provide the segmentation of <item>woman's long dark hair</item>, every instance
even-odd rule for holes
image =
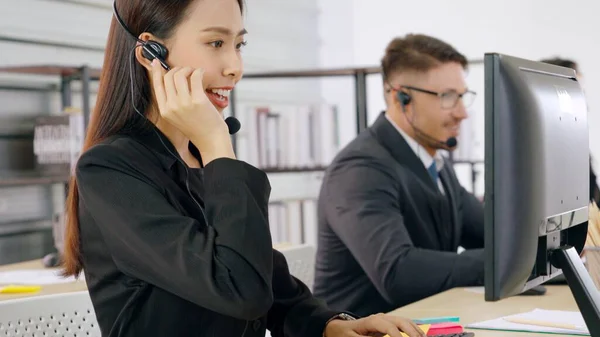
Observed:
[[[145,112],[149,106],[152,96],[151,85],[145,70],[138,62],[131,61],[133,49],[138,42],[124,30],[113,17],[108,36],[96,104],[91,116],[82,152],[109,137],[129,129],[133,130],[143,127],[146,122],[133,108],[133,103],[141,113]],[[192,2],[201,0],[116,0],[118,13],[129,29],[135,34],[148,32],[163,40],[168,39],[185,16]],[[80,235],[78,213],[79,197],[76,177],[72,176],[70,182],[66,205],[66,223],[65,244],[62,258],[63,276],[78,276],[83,268],[80,247]],[[238,0],[240,8],[243,12],[243,0]],[[130,65],[134,66],[130,77]],[[132,78],[135,90],[131,90]]]

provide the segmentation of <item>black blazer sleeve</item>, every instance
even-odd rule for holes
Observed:
[[[143,165],[157,165],[152,162],[136,162],[128,157],[119,147],[109,144],[95,146],[82,155],[78,163],[76,172],[80,201],[85,204],[104,238],[115,264],[125,274],[154,285],[205,308],[229,316],[249,320],[264,316],[273,303],[272,282],[273,261],[272,244],[267,220],[261,209],[266,208],[270,188],[265,174],[241,161],[224,158],[214,160],[205,166],[205,211],[208,222],[186,216],[168,202],[161,186],[157,186],[152,179],[144,174]]]
[[[384,164],[376,168],[377,163],[366,163],[362,161],[346,165],[331,173],[325,195],[326,199],[325,213],[332,228],[349,249],[382,296],[393,305],[414,301],[453,287],[471,285],[483,278],[483,255],[467,255],[423,249],[415,247],[405,226],[400,204],[397,179],[387,172]]]
[[[327,321],[339,313],[330,310],[319,300],[314,297],[306,285],[296,278],[290,275],[287,262],[284,255],[274,249],[273,256],[273,282],[274,304],[268,314],[267,323],[267,328],[270,330],[273,337],[287,337],[322,336]]]
[[[462,208],[462,232],[460,245],[466,249],[483,249],[484,245],[484,210],[482,202],[477,199],[474,195],[466,190],[461,185],[460,190],[460,200]]]

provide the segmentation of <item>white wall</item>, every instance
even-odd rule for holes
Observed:
[[[387,44],[392,38],[409,33],[425,33],[442,39],[452,44],[470,59],[482,59],[485,52],[497,52],[535,60],[556,55],[576,59],[585,77],[585,85],[590,107],[589,123],[590,129],[590,147],[595,158],[600,159],[600,95],[600,63],[598,59],[600,47],[596,42],[600,37],[600,21],[597,17],[597,2],[590,0],[577,1],[570,4],[560,0],[509,0],[498,2],[475,0],[448,1],[444,0],[419,1],[361,0],[345,1],[321,0],[331,10],[322,17],[320,30],[323,41],[321,62],[325,66],[331,66],[327,54],[346,55],[340,63],[354,65],[378,65]],[[478,127],[483,127],[483,77],[482,66],[474,65],[468,82],[478,87],[478,100],[473,106],[474,114],[471,123]],[[369,83],[369,121],[373,120],[377,112],[384,107],[379,78],[372,78]],[[470,149],[464,149],[468,156],[483,159],[483,132],[476,132]],[[352,8],[351,16],[341,19],[335,12],[348,13],[348,7]],[[322,33],[332,30],[339,31],[339,35]],[[349,39],[353,42],[348,44],[343,43]]]

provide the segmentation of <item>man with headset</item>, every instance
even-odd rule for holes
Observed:
[[[451,150],[456,147],[461,123],[467,116],[465,108],[474,100],[475,93],[467,89],[465,81],[466,58],[447,43],[429,36],[412,34],[390,41],[382,61],[386,108],[373,124],[340,152],[326,171],[319,199],[319,232],[314,293],[332,307],[364,315],[380,312],[386,312],[454,287],[482,285],[484,274],[484,246],[483,205],[459,184],[451,164],[441,156],[439,149]],[[459,246],[467,250],[458,254]]]

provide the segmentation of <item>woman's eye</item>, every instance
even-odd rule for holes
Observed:
[[[223,44],[223,41],[221,40],[217,41],[216,41],[209,43],[212,45],[216,48],[220,48]]]
[[[241,48],[247,45],[247,41],[244,41],[240,43],[235,47],[238,49],[243,49]]]

